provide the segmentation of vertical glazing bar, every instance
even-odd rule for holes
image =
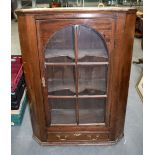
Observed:
[[[78,60],[78,32],[79,28],[78,30],[78,25],[75,25],[74,28],[74,44],[75,58],[75,71],[76,77],[75,75],[76,79],[76,83],[75,81],[76,85],[76,116],[77,126],[79,123],[79,110],[78,95],[78,68],[77,64]]]

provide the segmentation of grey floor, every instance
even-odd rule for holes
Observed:
[[[11,140],[12,148],[12,155],[142,155],[143,153],[143,105],[141,100],[135,88],[137,81],[139,78],[142,71],[142,65],[138,65],[132,64],[132,67],[130,79],[130,83],[128,99],[126,116],[125,127],[125,135],[123,139],[115,145],[109,146],[59,146],[45,147],[41,146],[32,139],[32,131],[29,113],[29,107],[27,106],[24,116],[24,118],[21,126],[14,127],[13,126],[11,130],[12,136]],[[20,54],[20,48],[19,44],[17,24],[13,20],[12,23],[12,54]],[[137,60],[138,58],[142,57],[142,54],[140,46],[140,39],[135,39],[134,41],[133,60]]]

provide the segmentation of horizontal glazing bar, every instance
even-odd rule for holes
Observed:
[[[80,126],[85,126],[88,125],[86,126],[92,125],[96,125],[94,126],[101,125],[105,125],[105,123],[85,123],[83,124],[79,123]]]
[[[106,62],[78,62],[77,65],[82,65],[80,66],[84,65],[88,66],[89,65],[107,65],[110,63]],[[77,64],[73,63],[47,63],[46,61],[45,65],[50,66],[74,66]]]
[[[78,95],[78,98],[107,98],[107,95]]]
[[[90,123],[80,124],[79,122],[79,126],[92,126],[92,125],[96,126],[100,125],[98,126],[105,125],[105,123]],[[76,124],[51,124],[51,126],[76,126],[78,124],[74,123]]]
[[[71,126],[72,125],[73,126],[77,126],[77,123],[71,124],[57,124],[51,123],[51,126]]]
[[[49,63],[45,62],[45,65],[50,66],[75,66],[75,63]]]
[[[56,99],[69,99],[76,98],[75,94],[74,96],[58,96],[48,95],[48,99],[49,98],[53,99],[51,98]]]
[[[78,62],[77,65],[108,65],[110,63],[106,62]]]
[[[78,95],[78,98],[107,98],[107,95]],[[59,99],[63,99],[76,98],[76,95],[72,96],[58,96],[48,95],[48,98]]]

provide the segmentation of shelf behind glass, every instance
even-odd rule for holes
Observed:
[[[72,96],[76,94],[74,81],[72,80],[51,80],[53,81],[48,81],[48,95],[63,96],[67,96],[71,95]],[[106,93],[105,79],[99,79],[97,80],[79,80],[78,94],[81,95],[105,95]]]
[[[73,26],[67,26],[63,28],[56,32],[52,36],[49,40],[46,46],[45,51],[45,61],[48,62],[73,62],[74,60],[74,37]]]
[[[105,79],[96,79],[94,80],[79,80],[79,84],[78,91],[79,95],[102,95],[106,94],[106,90]]]
[[[108,61],[108,59],[106,55],[104,54],[103,49],[79,49],[78,54],[78,61],[81,62],[103,62]]]
[[[88,27],[81,25],[79,25],[78,30],[78,57],[79,61],[92,62],[96,61],[97,62],[103,61],[107,61],[108,57],[108,53],[106,45],[105,40],[103,40],[103,39],[99,33],[92,29]]]
[[[57,63],[62,62],[66,63],[69,62],[75,62],[75,58],[74,51],[70,49],[46,49],[47,54],[45,56],[45,62]],[[81,49],[78,53],[78,61],[81,62],[103,62],[108,61],[108,59],[106,55],[104,55],[103,51],[102,53],[102,49]]]
[[[103,98],[99,99],[93,98],[89,99],[91,98],[87,98],[83,99],[80,99],[78,100],[79,104],[79,124],[83,124],[96,123],[104,123],[105,121],[105,108],[106,100]]]
[[[75,60],[74,50],[70,49],[46,49],[45,62],[53,62],[57,63],[62,62],[74,62]]]
[[[107,80],[107,66],[105,65],[101,65],[103,66],[80,66],[78,70],[79,78],[78,82],[79,86],[78,88],[79,92],[79,95],[102,95],[106,94]]]
[[[65,80],[67,79],[59,80],[51,80],[51,82],[49,78],[48,81],[48,95],[52,95],[61,96],[75,95],[75,85],[73,80]]]
[[[46,74],[48,90],[48,95],[65,96],[71,95],[75,95],[77,90],[79,95],[102,95],[106,94],[106,84],[107,66],[105,65],[101,65],[103,66],[79,66],[78,69],[78,77],[74,76],[76,75],[74,66],[47,66],[46,69]],[[76,89],[76,80],[78,80],[78,89]]]
[[[51,125],[58,124],[76,124],[76,110],[75,99],[49,99],[49,105],[51,113]]]
[[[75,93],[75,67],[73,66],[47,66],[45,72],[46,70],[46,75],[48,91],[48,95],[74,95]]]

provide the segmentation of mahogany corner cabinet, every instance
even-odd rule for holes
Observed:
[[[43,145],[56,145],[69,144],[74,145],[95,144],[113,144],[123,137],[126,107],[130,73],[136,14],[136,9],[130,8],[109,8],[61,8],[27,9],[17,10],[20,41],[23,60],[23,64],[28,92],[31,119],[34,139],[39,143]]]

